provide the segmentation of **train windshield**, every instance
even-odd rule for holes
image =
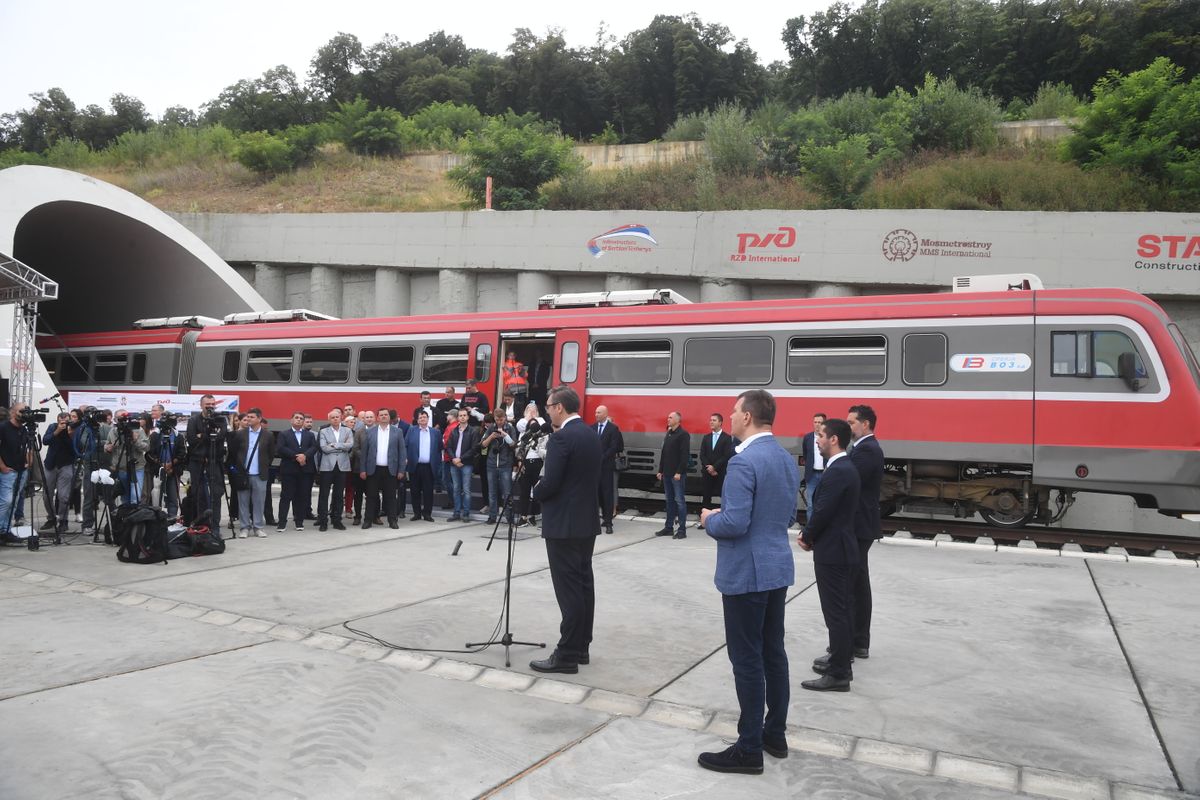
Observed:
[[[1183,355],[1188,365],[1194,381],[1200,386],[1200,365],[1192,349],[1181,331],[1175,323],[1169,323],[1168,328],[1173,339]]]

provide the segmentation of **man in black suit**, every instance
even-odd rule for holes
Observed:
[[[713,413],[710,417],[710,433],[702,438],[700,450],[700,468],[702,491],[702,508],[712,508],[712,498],[720,499],[728,462],[734,454],[733,438],[723,431],[723,416],[719,413]],[[699,527],[703,529],[703,522]]]
[[[279,473],[281,492],[277,521],[277,532],[284,532],[290,505],[296,530],[302,532],[304,520],[310,516],[312,484],[316,475],[316,461],[318,450],[316,437],[312,431],[304,428],[305,414],[301,412],[294,412],[291,418],[291,427],[279,433],[276,440],[276,454],[280,459]]]
[[[595,409],[595,429],[600,438],[603,452],[599,480],[599,496],[600,510],[605,534],[613,534],[612,521],[616,505],[617,491],[617,478],[615,466],[616,455],[624,450],[623,436],[618,426],[609,419],[607,407],[602,405]]]
[[[873,603],[869,571],[868,554],[873,542],[881,537],[880,496],[884,467],[884,453],[874,433],[877,418],[873,409],[865,404],[850,407],[847,421],[850,427],[853,443],[849,451],[850,462],[857,468],[860,477],[861,491],[858,509],[855,518],[855,533],[859,549],[859,559],[853,579],[852,612],[854,623],[854,658],[869,658],[870,631]]]
[[[530,668],[546,673],[578,673],[578,665],[590,663],[589,647],[592,638],[595,604],[592,558],[600,526],[597,490],[603,451],[598,434],[579,418],[580,400],[575,390],[561,385],[549,392],[547,411],[556,432],[550,437],[541,480],[533,489],[533,497],[542,504],[542,535],[545,540],[553,586],[562,617],[559,643],[549,658],[531,661]]]
[[[216,529],[220,527],[224,482],[223,471],[226,455],[226,446],[229,430],[226,416],[215,411],[216,401],[214,395],[206,394],[201,397],[201,413],[190,415],[186,431],[186,448],[190,478],[189,495],[194,498],[196,515],[210,509],[212,513],[211,528]]]
[[[817,435],[817,446],[826,460],[826,468],[814,497],[814,503],[798,539],[801,549],[813,552],[815,572],[821,606],[829,637],[829,652],[827,660],[814,662],[813,669],[821,675],[819,679],[802,681],[802,688],[817,691],[849,691],[852,678],[851,666],[853,641],[853,625],[851,605],[851,587],[858,560],[858,548],[854,533],[854,521],[860,494],[860,483],[857,471],[846,456],[844,449],[851,437],[849,425],[840,419],[829,419]]]

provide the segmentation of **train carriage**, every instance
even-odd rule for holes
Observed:
[[[395,407],[407,414],[425,389],[437,396],[473,377],[493,404],[498,398],[500,365],[511,351],[528,365],[539,359],[552,364],[551,382],[572,385],[583,398],[586,419],[602,403],[623,429],[630,466],[621,485],[651,487],[667,412],[678,409],[691,434],[705,433],[710,413],[730,411],[737,394],[748,388],[768,388],[779,400],[776,434],[796,456],[815,412],[843,416],[852,403],[873,405],[889,461],[883,500],[886,511],[902,509],[967,516],[979,512],[993,525],[1012,527],[1060,518],[1077,491],[1131,495],[1141,506],[1172,514],[1200,512],[1200,369],[1183,335],[1155,303],[1136,293],[1116,289],[1029,290],[696,304],[667,302],[670,293],[656,291],[549,299],[538,311],[226,325],[159,331],[161,339],[146,338],[147,331],[66,336],[42,350],[63,389],[84,388],[68,380],[66,349],[91,356],[88,388],[118,389],[101,367],[126,342],[127,389],[239,394],[243,407],[260,406],[269,418],[283,419],[299,408],[321,416],[326,408],[352,401],[358,408]],[[141,352],[147,359],[144,373],[132,369]]]

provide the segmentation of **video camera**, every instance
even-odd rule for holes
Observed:
[[[147,413],[139,414],[128,414],[118,417],[116,421],[117,430],[122,434],[132,434],[133,431],[141,428],[141,424],[143,420],[150,420],[151,416]]]
[[[19,424],[28,428],[35,428],[37,423],[46,421],[49,408],[34,408],[24,407],[18,413],[18,418]]]
[[[94,408],[88,408],[83,415],[83,422],[93,429],[98,430],[100,426],[104,423],[106,415],[104,411]]]
[[[168,411],[164,411],[160,416],[159,420],[155,423],[160,432],[165,434],[175,430],[179,419],[178,415]]]

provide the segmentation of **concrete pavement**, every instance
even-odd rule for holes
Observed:
[[[111,547],[91,545],[0,549],[0,798],[310,797],[703,798],[877,797],[882,798],[1181,798],[1200,791],[1199,570],[1195,562],[1074,556],[1053,552],[884,540],[872,552],[876,607],[871,659],[858,661],[850,694],[815,694],[798,687],[825,643],[809,556],[797,551],[797,583],[788,597],[788,648],[792,664],[790,759],[767,759],[764,776],[722,776],[698,768],[695,755],[735,736],[736,701],[724,646],[719,597],[711,582],[716,547],[700,530],[679,541],[653,537],[656,522],[620,520],[615,535],[599,537],[595,562],[598,604],[592,663],[575,675],[541,677],[527,666],[547,650],[514,646],[510,668],[499,646],[473,653],[389,649],[350,632],[343,623],[398,646],[453,651],[494,634],[503,597],[504,541],[485,551],[490,526],[437,521],[342,532],[271,532],[268,539],[230,540],[225,555],[144,566],[119,564]],[[559,623],[542,544],[524,528],[515,545],[511,627],[518,639],[554,644]]]

